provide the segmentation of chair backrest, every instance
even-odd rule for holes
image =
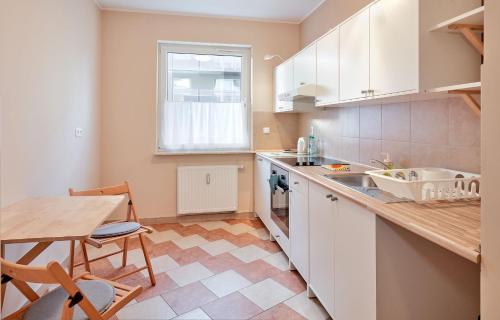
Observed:
[[[73,280],[65,271],[63,267],[56,261],[49,262],[46,267],[39,267],[16,264],[0,258],[1,264],[1,270],[2,274],[1,279],[2,284],[11,282],[27,299],[33,302],[41,297],[27,284],[30,283],[55,284],[60,284],[68,294],[68,300],[74,304],[79,303],[79,305],[88,316],[99,317],[99,313],[86,297],[83,294]]]
[[[122,184],[113,186],[103,187],[93,189],[83,190],[77,191],[72,188],[69,189],[70,196],[90,196],[123,195],[127,195],[129,200],[128,204],[127,217],[127,221],[131,221],[132,219],[137,222],[139,221],[135,208],[131,190],[127,181]]]

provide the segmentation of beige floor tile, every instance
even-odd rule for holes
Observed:
[[[135,249],[133,250],[129,250],[127,256],[127,265],[135,265],[139,267],[145,265],[144,255],[142,249]],[[122,254],[118,254],[112,256],[108,258],[111,263],[115,269],[116,268],[121,267],[122,263]]]
[[[169,256],[168,255],[164,255],[162,256],[156,257],[151,259],[154,274],[156,274],[168,271],[179,267],[180,265],[173,259]],[[141,272],[145,277],[149,276],[148,271],[149,270],[142,270]]]
[[[214,256],[227,252],[237,249],[239,248],[227,240],[221,239],[222,240],[218,240],[198,246],[202,249],[211,255]]]
[[[297,295],[291,298],[284,302],[285,304],[304,317],[311,320],[324,320],[329,318],[329,315],[317,299],[311,299],[307,297],[307,291]]]
[[[199,234],[196,234],[192,235],[181,238],[172,241],[176,244],[176,245],[182,249],[186,249],[202,245],[208,243],[208,241],[204,238],[198,235]]]
[[[189,312],[174,318],[176,320],[209,320],[211,319],[202,309],[198,308]]]
[[[289,270],[289,260],[285,253],[283,252],[279,252],[274,254],[273,254],[262,259],[266,262],[283,271]]]
[[[247,224],[241,223],[237,223],[239,224],[229,225],[223,228],[224,229],[234,235],[239,235],[243,233],[249,232],[255,229]]]
[[[150,299],[139,302],[126,307],[118,312],[117,316],[119,320],[139,320],[137,319],[146,320],[160,320],[171,319],[177,316],[167,303],[159,296]]]
[[[270,253],[254,245],[249,245],[244,247],[243,247],[230,252],[233,255],[244,262],[248,263],[256,260],[261,259],[270,255]]]
[[[166,272],[169,277],[173,280],[180,286],[184,286],[209,277],[213,275],[213,273],[201,264],[199,262],[195,262]]]
[[[165,230],[167,231],[163,231],[157,232],[159,231],[154,232],[151,234],[146,234],[147,237],[156,244],[168,241],[176,240],[181,238],[183,237],[173,230]]]
[[[203,280],[200,282],[213,292],[219,297],[222,297],[249,286],[253,284],[242,276],[233,270],[229,270],[224,272]]]
[[[277,282],[271,279],[267,279],[248,287],[241,290],[240,289],[240,293],[264,310],[268,309],[288,299],[294,295],[294,293]]]

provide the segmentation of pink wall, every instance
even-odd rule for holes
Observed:
[[[64,0],[2,0],[0,12],[0,81],[1,143],[0,202],[2,207],[30,196],[67,195],[68,187],[94,187],[100,183],[100,142],[101,138],[100,121],[100,13],[93,0],[70,1]],[[34,264],[43,264],[52,260],[63,261],[70,251],[67,243],[54,243]],[[8,289],[4,313],[23,303],[16,291]],[[6,249],[8,259],[15,260],[27,250],[30,245],[8,245]],[[74,133],[76,127],[84,128],[84,137],[76,139]]]
[[[301,47],[304,47],[325,33],[330,29],[334,27],[360,9],[369,4],[373,0],[326,0],[323,4],[301,23],[300,28],[300,35]]]
[[[103,61],[103,101],[102,151],[101,166],[103,184],[113,184],[128,179],[136,193],[139,212],[143,217],[171,217],[176,215],[176,169],[178,165],[215,164],[240,164],[246,166],[239,174],[239,212],[253,212],[253,154],[229,155],[155,156],[156,94],[156,45],[158,40],[190,41],[243,44],[252,45],[253,83],[253,130],[254,148],[276,149],[289,148],[296,143],[297,116],[293,115],[276,115],[272,114],[273,94],[273,68],[279,61],[264,62],[263,57],[267,52],[288,57],[299,50],[299,25],[223,19],[105,11],[102,15]],[[261,129],[266,126],[271,127],[271,136],[263,135]]]

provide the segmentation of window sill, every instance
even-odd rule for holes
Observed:
[[[228,155],[249,154],[255,154],[256,152],[257,151],[249,150],[240,150],[238,151],[210,151],[188,152],[176,152],[158,151],[154,152],[155,157],[156,156],[181,156],[200,155]]]

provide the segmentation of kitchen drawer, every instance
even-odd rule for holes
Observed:
[[[302,194],[307,195],[308,187],[308,181],[306,178],[296,174],[292,173],[290,173],[289,181],[290,187],[294,192],[298,192]]]

